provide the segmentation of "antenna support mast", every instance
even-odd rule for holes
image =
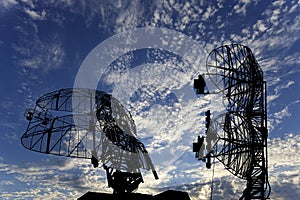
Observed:
[[[208,56],[206,63],[207,73],[211,82],[217,89],[216,93],[221,93],[223,97],[223,103],[225,107],[225,112],[213,118],[208,127],[206,133],[206,142],[211,143],[214,138],[214,144],[211,149],[208,149],[209,154],[203,155],[203,138],[198,138],[198,142],[194,144],[194,152],[196,152],[196,158],[208,161],[211,156],[215,157],[234,175],[247,181],[246,189],[244,190],[240,200],[262,199],[261,200],[269,199],[271,188],[268,181],[268,161],[267,142],[268,132],[267,127],[266,94],[266,83],[263,79],[263,72],[257,62],[249,47],[237,44],[222,46],[213,50]],[[203,76],[200,81],[195,81],[196,83],[200,82],[203,84],[193,84],[198,94],[204,94],[204,89],[199,89],[200,85],[203,87],[206,85],[203,81]]]

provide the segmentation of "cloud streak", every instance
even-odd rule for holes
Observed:
[[[59,32],[51,31],[46,40],[41,34],[41,23],[53,22],[61,29],[68,21],[68,15],[55,11],[46,10],[48,5],[53,10],[59,7],[70,15],[82,17],[87,29],[97,23],[99,33],[110,35],[134,28],[147,26],[164,27],[179,31],[198,41],[203,49],[197,60],[200,69],[204,69],[207,53],[214,48],[225,43],[243,43],[252,49],[265,74],[265,78],[268,84],[269,128],[271,132],[285,119],[292,116],[291,105],[299,105],[299,100],[280,104],[286,90],[296,88],[298,80],[292,75],[298,72],[300,53],[292,51],[299,42],[300,17],[296,14],[300,8],[298,2],[275,1],[271,4],[264,4],[260,1],[252,2],[244,0],[231,5],[219,0],[217,5],[193,2],[177,3],[173,1],[155,2],[149,5],[136,1],[97,4],[93,1],[76,3],[72,1],[59,1],[42,5],[43,9],[37,9],[36,3],[29,1],[24,7],[14,0],[4,0],[2,4],[3,9],[12,9],[14,5],[27,17],[20,17],[15,29],[19,36],[13,45],[15,62],[21,74],[30,78],[21,85],[20,92],[28,93],[33,80],[40,80],[42,75],[46,75],[54,71],[61,72],[65,59],[70,59],[63,40],[64,36]],[[156,182],[151,175],[145,172],[145,183],[141,185],[139,192],[156,193],[164,189],[171,188],[188,191],[193,199],[210,199],[211,171],[205,169],[204,165],[195,160],[191,150],[191,144],[197,135],[202,133],[204,117],[200,113],[208,109],[223,110],[223,105],[220,96],[197,98],[192,91],[192,81],[195,76],[196,69],[182,74],[179,66],[189,67],[177,59],[158,58],[163,52],[157,54],[156,60],[161,59],[165,61],[150,65],[143,70],[150,75],[144,79],[143,85],[136,93],[139,99],[127,102],[137,124],[139,136],[146,144],[161,179]],[[93,170],[86,160],[54,159],[28,163],[24,166],[5,162],[6,154],[0,163],[0,171],[7,177],[0,182],[0,186],[14,188],[9,192],[1,190],[1,197],[5,199],[39,198],[44,199],[60,199],[77,198],[88,190],[112,192],[107,187],[104,170]],[[273,188],[272,199],[292,199],[292,195],[299,195],[299,137],[297,133],[280,139],[271,137],[269,141],[269,160],[270,180]],[[228,197],[228,199],[234,199],[244,190],[245,182],[234,178],[226,171],[222,165],[218,164],[215,169],[214,198]],[[115,65],[119,68],[126,68],[121,75],[108,74],[111,79],[125,78],[133,53]],[[253,16],[250,21],[248,14],[256,8],[261,15]],[[172,102],[165,102],[171,95],[176,95]],[[125,80],[121,86],[131,86]],[[17,188],[18,183],[25,189]],[[159,83],[157,77],[164,80]],[[179,39],[177,43],[171,45],[180,45]],[[236,17],[240,20],[230,20]]]
[[[42,165],[36,162],[26,163],[25,166],[11,165],[2,160],[0,166],[0,171],[15,177],[9,181],[4,180],[0,182],[1,186],[7,186],[14,187],[16,179],[25,185],[29,182],[31,186],[35,186],[35,189],[21,189],[10,192],[1,191],[0,196],[4,199],[30,199],[35,198],[58,199],[77,198],[82,195],[85,191],[102,191],[111,192],[106,185],[105,174],[104,170],[97,169],[93,169],[87,160],[60,158],[60,160],[55,157],[43,161]],[[154,194],[167,189],[176,189],[188,192],[192,199],[209,199],[211,186],[212,170],[205,169],[205,165],[193,158],[192,152],[187,151],[183,157],[168,167],[158,168],[161,179],[157,182],[152,180],[151,174],[146,174],[145,179],[145,183],[140,185],[139,192],[145,192]],[[271,198],[278,199],[293,199],[294,195],[299,191],[299,177],[300,163],[298,157],[300,146],[300,135],[288,134],[283,139],[275,138],[269,141],[269,177],[273,190]],[[245,181],[236,178],[228,172],[221,164],[217,162],[215,168],[213,186],[213,197],[216,198],[220,197],[236,199],[242,192],[246,185]],[[288,183],[289,187],[286,187]]]

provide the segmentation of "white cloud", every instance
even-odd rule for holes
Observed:
[[[290,8],[289,13],[291,13],[295,12],[295,10],[300,6],[296,4],[294,5]]]
[[[24,3],[27,4],[30,8],[34,8],[35,7],[33,1],[31,0],[20,0]]]
[[[40,11],[42,12],[37,12],[37,11],[25,8],[24,7],[24,12],[28,14],[32,19],[37,20],[44,20],[46,17],[46,11],[44,10]]]
[[[267,30],[267,29],[266,25],[261,21],[263,20],[258,20],[257,23],[257,27],[260,32],[263,32]]]
[[[141,25],[141,19],[142,19],[146,9],[141,6],[139,1],[129,1],[131,2],[129,6],[128,4],[127,7],[126,11],[120,12],[118,15],[116,19],[115,26],[115,32],[117,33],[122,32],[126,30],[131,30],[129,29],[136,28],[140,23]]]
[[[275,100],[281,96],[282,91],[290,87],[296,83],[292,80],[290,80],[285,83],[281,84],[279,83],[282,83],[282,78],[278,77],[275,80],[273,77],[273,81],[268,81],[269,88],[271,86],[277,85],[276,86],[274,89],[274,94],[273,91],[269,91],[269,94],[267,98],[268,101],[266,102],[271,103],[275,101],[273,100]]]
[[[289,55],[285,57],[283,62],[287,64],[286,65],[294,66],[299,65],[300,65],[300,52],[297,52],[291,55]]]
[[[191,88],[191,85],[183,86],[192,80],[192,73],[183,74],[179,73],[169,77],[165,76],[171,72],[162,71],[157,67],[148,78],[153,80],[144,84],[154,84],[156,89],[144,91],[145,99],[134,104],[137,114],[142,108],[151,107],[148,111],[134,117],[138,124],[139,133],[145,141],[149,137],[148,146],[153,157],[161,178],[158,182],[154,181],[152,175],[146,172],[145,183],[141,185],[141,191],[148,191],[157,192],[160,186],[169,186],[173,184],[192,193],[193,198],[208,199],[210,194],[211,171],[204,169],[203,165],[194,159],[193,155],[188,153],[187,160],[182,161],[184,155],[178,159],[172,160],[178,153],[183,154],[198,133],[202,129],[201,122],[200,110],[206,109],[207,102],[218,102],[212,98],[205,97],[200,100],[190,96],[180,96],[180,90],[178,96],[179,101],[176,107],[164,105],[151,106],[148,99],[155,96],[155,90],[169,92],[169,90],[162,90],[171,83],[175,84],[172,79],[178,80],[178,88]],[[29,199],[36,195],[39,199],[50,198],[60,199],[64,197],[75,198],[87,190],[97,191],[101,190],[108,191],[105,180],[105,175],[103,169],[99,175],[86,163],[90,161],[73,161],[69,160],[63,163],[48,161],[42,166],[37,163],[29,163],[25,166],[1,164],[0,171],[16,177],[15,179],[24,183],[36,184],[38,188],[1,194],[3,198],[21,198],[25,196]],[[268,102],[273,101],[281,95],[282,90],[287,89],[296,83],[292,80],[281,84],[280,72],[282,59],[275,49],[290,47],[299,37],[299,18],[289,19],[290,15],[285,17],[279,7],[285,6],[283,1],[277,1],[273,3],[276,8],[270,7],[270,11],[265,13],[266,19],[258,19],[256,23],[242,30],[243,36],[235,33],[226,38],[225,34],[212,39],[213,44],[206,44],[202,46],[208,51],[224,41],[238,41],[247,43],[259,57],[259,62],[265,71],[273,75],[267,78],[268,84],[275,87],[274,94],[268,95]],[[201,40],[206,33],[207,27],[201,23],[201,19],[206,20],[215,15],[219,9],[212,6],[207,8],[199,7],[192,3],[176,4],[171,1],[157,6],[152,17],[151,25],[170,26],[177,30],[189,31],[189,23],[195,23],[198,31],[195,35]],[[288,137],[283,140],[270,140],[270,166],[271,174],[270,179],[280,187],[289,182],[297,185],[299,178],[299,164],[297,160],[299,149],[299,138]],[[41,69],[45,72],[57,69],[62,62],[65,55],[63,47],[59,37],[54,37],[53,42],[42,42],[37,36],[25,46],[15,46],[15,50],[25,57],[18,62],[28,69]],[[146,13],[142,5],[137,0],[127,4],[129,9],[122,9],[121,3],[113,3],[100,8],[95,6],[88,22],[97,14],[103,18],[102,28],[110,28],[113,23],[114,33],[137,27],[142,24],[143,17]],[[224,169],[223,165],[217,165],[215,173],[215,195],[219,197],[226,193],[229,197],[235,197],[245,188],[245,183],[236,179]],[[290,114],[289,107],[287,106],[270,116],[279,122]],[[24,11],[33,19],[43,19],[47,14],[37,12],[32,7]],[[250,1],[241,1],[235,8],[236,13],[245,15]],[[295,56],[285,57],[287,64],[299,64],[296,53]],[[76,7],[69,1],[65,6],[71,7],[80,13],[84,13],[84,5]],[[171,166],[162,167],[161,160],[166,157]],[[160,85],[154,82],[158,76],[165,81]],[[275,189],[276,199],[284,198]],[[212,106],[216,109],[222,108],[221,104],[216,103]],[[176,12],[180,16],[176,19],[171,17]],[[203,53],[199,59],[204,60],[207,54]],[[291,20],[290,25],[284,25],[287,20]],[[296,170],[289,169],[290,165],[294,165]],[[226,25],[218,27],[225,31]],[[36,49],[36,53],[30,52],[31,48]],[[283,174],[282,179],[275,179]],[[296,9],[294,4],[290,10]],[[119,65],[127,65],[126,61]],[[276,55],[269,55],[274,51]],[[11,0],[6,2],[17,3]],[[95,185],[100,179],[101,183]],[[74,175],[74,169],[78,175]],[[191,183],[195,185],[187,187]],[[297,191],[291,191],[292,195]],[[217,19],[222,22],[221,18]]]
[[[1,180],[0,183],[0,185],[7,185],[5,186],[10,185],[16,185],[10,180]]]
[[[18,182],[18,186],[24,185],[22,189],[15,189],[8,193],[2,192],[0,196],[5,199],[69,199],[78,198],[86,192],[89,191],[99,191],[99,188],[109,191],[107,187],[104,170],[97,169],[93,169],[89,161],[89,160],[61,158],[55,158],[28,163],[23,163],[19,165],[9,164],[2,162],[0,164],[0,171],[10,177],[11,183]],[[10,184],[10,182],[0,182],[2,184]]]
[[[288,109],[287,105],[285,108],[280,111],[275,113],[274,114],[276,124],[280,123],[282,119],[287,118],[285,117],[291,116],[291,114],[288,110]]]
[[[293,199],[297,195],[300,188],[299,184],[300,176],[300,162],[298,158],[299,157],[300,143],[300,135],[294,134],[290,134],[281,139],[279,138],[269,139],[268,146],[269,179],[272,189],[271,198],[276,199]],[[200,161],[190,159],[182,162],[178,167],[169,168],[167,171],[172,171],[176,174],[186,173],[187,178],[191,178],[191,174],[188,172],[194,172],[195,178],[196,181],[186,185],[182,184],[180,186],[180,181],[184,181],[185,177],[181,180],[179,176],[175,177],[170,176],[163,178],[168,179],[176,180],[177,185],[176,189],[188,191],[192,199],[210,199],[210,190],[212,174],[212,170],[205,169],[203,165]],[[213,198],[217,198],[234,199],[238,198],[246,187],[246,181],[238,179],[232,175],[218,162],[215,166]],[[189,165],[188,169],[184,169],[183,164]],[[192,165],[198,162],[198,166]],[[288,187],[284,186],[288,185]]]
[[[276,179],[282,183],[291,183],[295,184],[299,186],[299,180],[300,164],[299,155],[300,145],[299,147],[300,141],[300,136],[297,132],[296,134],[289,134],[285,135],[283,139],[275,138],[269,141],[269,171],[271,179],[275,181]],[[283,175],[286,177],[284,179],[280,179],[281,175]]]
[[[215,15],[214,14],[219,10],[213,6],[209,6],[206,10],[206,11],[202,16],[202,20],[206,21],[207,20],[211,17]]]
[[[23,56],[23,58],[18,60],[17,61],[19,65],[28,68],[42,70],[40,71],[46,72],[60,68],[65,56],[65,52],[61,42],[60,41],[59,36],[55,36],[52,38],[54,39],[49,42],[44,42],[40,40],[36,35],[33,40],[34,41],[24,41],[24,44],[21,46],[16,44],[13,46],[16,52],[17,52]]]
[[[276,86],[275,90],[274,88],[276,94],[279,94],[282,90],[286,89],[295,84],[296,83],[292,80],[288,80],[286,83]]]
[[[249,35],[252,35],[251,39],[245,38],[245,41],[249,42],[254,49],[256,53],[260,54],[269,55],[270,60],[270,53],[275,49],[288,49],[298,40],[299,36],[298,31],[299,33],[299,26],[300,22],[299,17],[289,17],[288,10],[294,5],[284,5],[287,11],[282,11],[279,3],[274,4],[276,5],[271,5],[264,11],[262,15],[263,17],[256,22],[250,30]],[[271,58],[279,62],[284,58],[278,59],[278,55],[275,55]]]
[[[275,2],[274,0],[272,4],[277,7],[282,7],[285,3],[285,1],[283,0],[276,0]]]
[[[5,8],[9,8],[13,6],[15,6],[19,3],[15,0],[3,0],[0,2],[0,6],[3,6]]]
[[[240,2],[234,6],[233,9],[234,9],[236,14],[239,14],[246,15],[247,11],[247,8],[248,6],[251,2],[251,0],[240,0],[242,1],[238,1]]]
[[[292,116],[292,111],[290,109],[291,106],[296,105],[299,103],[299,100],[294,100],[296,101],[291,102],[288,104],[283,108],[277,112],[270,114],[269,115],[268,123],[269,131],[271,131],[276,127],[280,127],[283,120],[287,118]]]

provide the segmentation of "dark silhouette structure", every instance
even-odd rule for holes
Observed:
[[[218,90],[216,91],[223,95],[223,103],[225,107],[225,112],[216,116],[211,120],[206,120],[206,134],[207,152],[204,151],[203,138],[199,137],[197,142],[193,144],[196,157],[200,160],[206,161],[207,167],[210,168],[210,158],[215,157],[224,165],[229,172],[238,177],[247,181],[246,188],[240,198],[242,200],[260,199],[263,200],[268,199],[271,191],[268,179],[267,136],[268,138],[267,122],[266,99],[266,83],[263,79],[263,72],[251,51],[247,46],[236,44],[231,45],[226,45],[215,49],[208,55],[206,63],[208,77]],[[194,86],[202,85],[206,85],[202,83]],[[205,117],[208,118],[208,112]]]
[[[167,190],[167,191],[160,193],[156,195],[150,195],[135,193],[127,193],[122,195],[112,194],[99,193],[89,192],[82,196],[83,197],[78,198],[78,200],[190,200],[190,199],[187,193],[185,192],[171,190]]]
[[[130,193],[136,190],[143,179],[140,169],[152,170],[155,180],[158,176],[147,151],[144,145],[136,137],[136,133],[135,124],[130,114],[121,103],[110,95],[103,92],[90,89],[61,89],[41,96],[36,102],[35,108],[26,110],[26,118],[29,122],[27,129],[21,138],[22,145],[26,148],[33,151],[44,153],[70,157],[91,159],[93,166],[98,167],[100,162],[106,171],[108,183],[108,186],[112,188],[115,194],[121,194]]]
[[[206,84],[204,79],[203,76],[199,75],[198,74],[198,79],[194,79],[194,89],[196,90],[196,94],[205,94],[205,90]]]
[[[72,88],[74,89],[61,89],[42,96],[36,102],[36,106],[32,109],[27,109],[26,118],[29,122],[27,129],[21,138],[22,145],[29,150],[43,153],[70,157],[90,159],[93,166],[98,167],[100,162],[105,170],[107,175],[108,186],[113,189],[113,194],[88,192],[78,199],[101,199],[105,200],[114,199],[118,200],[151,199],[157,200],[178,199],[184,200],[189,198],[186,192],[168,191],[155,195],[146,195],[132,192],[138,189],[139,184],[143,182],[143,178],[140,169],[152,170],[155,180],[158,176],[147,151],[143,143],[137,139],[135,124],[130,114],[119,101],[105,92],[89,89]],[[208,56],[206,63],[208,77],[217,89],[216,93],[222,93],[225,111],[217,116],[210,117],[214,113],[209,110],[205,113],[206,117],[206,137],[198,137],[198,141],[192,145],[198,159],[206,162],[207,169],[212,167],[211,158],[216,158],[235,176],[247,181],[247,185],[240,199],[244,200],[259,199],[263,200],[268,199],[271,190],[268,180],[267,136],[266,83],[263,79],[263,73],[250,49],[242,45],[235,44],[222,46],[212,51]],[[197,94],[208,94],[204,76],[200,76],[193,82]]]

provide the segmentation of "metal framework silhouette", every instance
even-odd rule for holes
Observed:
[[[241,200],[260,199],[264,200],[268,199],[271,190],[268,180],[268,164],[267,141],[268,134],[267,125],[266,96],[266,83],[263,79],[263,72],[250,49],[246,46],[236,44],[231,45],[226,45],[215,49],[208,55],[206,63],[208,77],[217,89],[217,92],[221,92],[223,97],[223,103],[225,107],[225,112],[215,117],[211,120],[207,120],[208,125],[206,137],[210,137],[209,140],[215,139],[212,144],[212,148],[207,154],[203,156],[203,138],[199,138],[195,146],[196,157],[208,161],[207,166],[210,167],[210,157],[216,157],[226,168],[230,172],[234,175],[247,181],[247,186],[240,198]],[[194,87],[200,87],[196,83]],[[202,83],[202,88],[206,85]],[[198,90],[196,91],[203,91],[203,89]]]
[[[143,178],[140,169],[152,170],[154,177],[158,179],[157,174],[144,144],[136,138],[136,130],[134,122],[130,114],[118,100],[104,92],[90,89],[74,88],[72,89],[62,89],[43,95],[37,100],[34,108],[26,110],[26,118],[29,122],[27,129],[21,138],[22,145],[29,150],[44,153],[70,157],[90,159],[94,167],[98,167],[100,162],[106,171],[108,184],[117,194],[130,193],[137,189],[139,184],[143,182]],[[207,167],[210,168],[211,157],[215,157],[234,175],[247,181],[247,185],[240,199],[245,200],[258,199],[267,200],[271,191],[268,179],[268,164],[267,141],[268,133],[267,126],[266,93],[266,83],[263,79],[263,72],[250,49],[242,45],[235,44],[222,46],[213,50],[208,56],[206,61],[207,73],[211,81],[222,95],[225,112],[210,119],[210,112],[206,113],[207,126],[206,139],[210,141],[206,146],[211,150],[203,156],[203,144],[204,138],[198,138],[198,142],[194,146],[197,158],[207,160]],[[206,85],[204,80],[201,76],[194,83],[197,93],[210,94],[203,89]]]
[[[138,186],[143,180],[140,169],[152,170],[155,178],[159,179],[148,153],[143,143],[136,138],[136,131],[135,124],[130,114],[119,101],[110,95],[100,91],[89,89],[78,89],[62,89],[43,95],[37,100],[34,108],[26,111],[26,118],[29,122],[27,129],[21,138],[21,142],[24,147],[30,150],[43,153],[69,157],[82,158],[90,159],[94,167],[98,167],[100,161],[107,174],[108,186],[113,188],[114,193],[130,193],[138,188]]]

